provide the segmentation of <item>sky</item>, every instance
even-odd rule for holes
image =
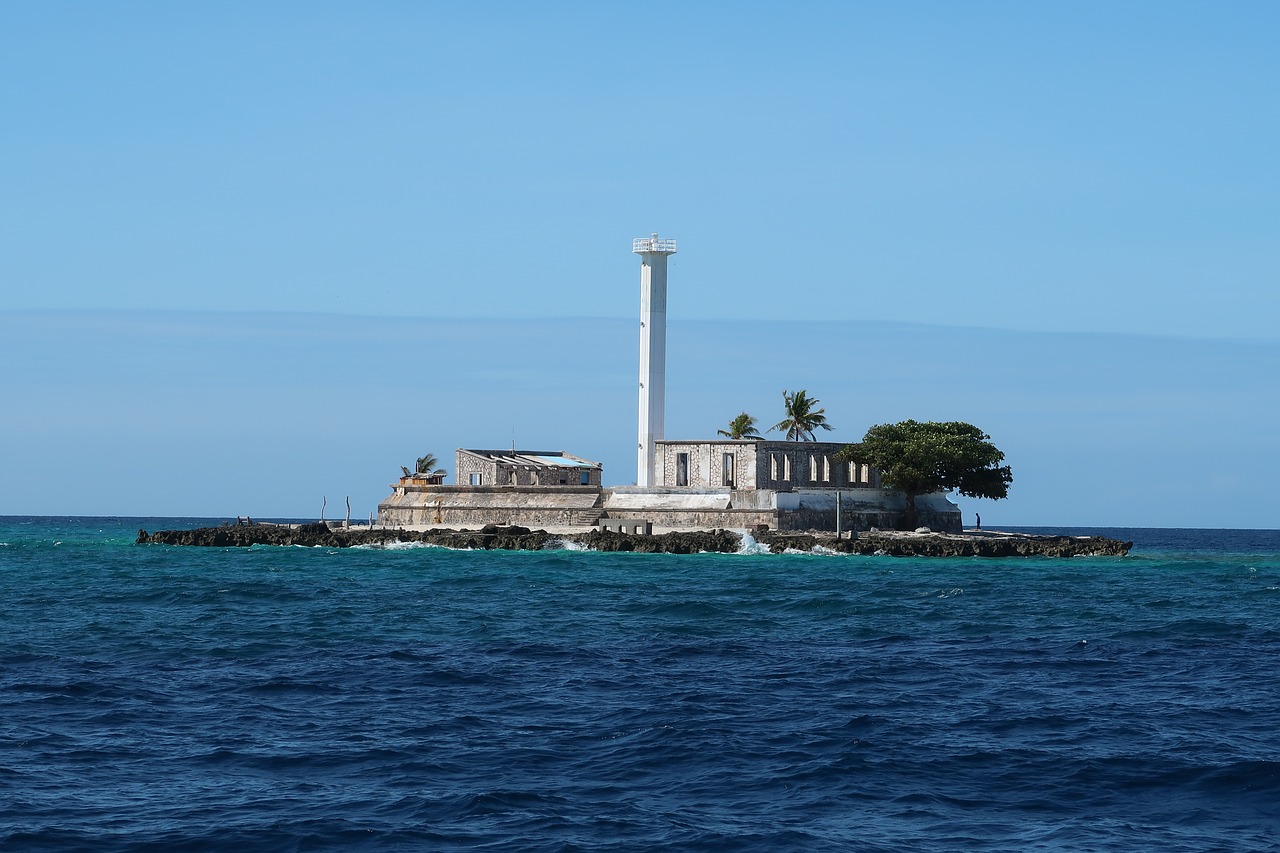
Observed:
[[[1275,527],[1280,344],[1280,146],[1278,5],[1270,2],[892,3],[353,3],[51,3],[0,4],[0,395],[0,514],[310,516],[350,494],[355,518],[368,516],[401,466],[427,450],[448,461],[455,446],[537,445],[604,461],[606,484],[633,482],[638,266],[629,240],[655,231],[680,242],[671,264],[668,436],[707,437],[745,408],[767,425],[780,419],[781,389],[804,387],[827,407],[840,441],[894,419],[969,420],[990,433],[1015,471],[1008,501],[959,501],[989,522],[1061,525]]]

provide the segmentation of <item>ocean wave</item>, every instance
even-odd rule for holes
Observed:
[[[771,550],[768,546],[758,542],[750,533],[744,531],[741,535],[741,545],[736,553],[748,555],[764,555],[771,554]]]
[[[591,552],[596,550],[582,543],[560,538],[548,540],[543,550],[557,550],[579,552]]]
[[[469,552],[413,543],[361,550],[144,548],[59,532],[60,550],[44,531],[35,546],[16,531],[0,551],[0,721],[0,789],[13,791],[0,817],[0,847],[37,850],[242,849],[582,849],[1002,851],[1064,849],[1266,850],[1280,829],[1280,765],[1267,749],[1280,721],[1272,687],[1280,640],[1276,611],[1280,565],[1255,556],[1137,561],[820,560],[803,554],[756,560],[725,556]],[[389,552],[423,547],[438,551],[412,560]],[[746,536],[746,554],[767,552]]]
[[[417,541],[404,541],[392,540],[384,542],[368,543],[351,546],[352,550],[387,551],[397,551],[423,549],[458,550],[470,550],[468,549],[449,549],[444,546],[433,543]]]

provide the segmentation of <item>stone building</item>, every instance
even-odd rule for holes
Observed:
[[[656,441],[655,485],[601,488],[601,465],[560,451],[499,451],[458,449],[455,486],[416,477],[402,477],[378,509],[379,523],[390,526],[440,525],[458,527],[516,524],[531,527],[588,527],[604,521],[643,521],[662,529],[752,528],[763,525],[776,530],[859,530],[896,525],[905,509],[905,496],[899,491],[881,487],[876,469],[835,461],[841,443],[713,440],[709,441]],[[938,530],[959,530],[959,510],[941,494],[918,498],[920,523]]]
[[[455,454],[457,485],[445,485],[438,479],[432,482],[408,475],[392,486],[393,494],[378,505],[378,523],[387,526],[440,525],[458,527],[477,527],[487,524],[541,526],[592,526],[602,518],[601,465],[560,451],[480,450],[459,448]]]
[[[839,461],[836,457],[844,443],[752,440],[718,440],[684,441],[656,440],[653,488],[617,487],[605,490],[602,502],[605,518],[638,518],[664,528],[750,528],[761,525],[778,530],[865,530],[875,527],[891,528],[897,525],[906,509],[906,497],[900,490],[883,488],[878,470],[869,465]],[[918,523],[942,531],[960,530],[959,509],[942,494],[917,497]]]
[[[456,481],[459,485],[486,486],[601,486],[601,465],[561,451],[476,450],[459,448],[456,452]]]
[[[782,491],[801,489],[845,489],[880,488],[878,472],[869,465],[836,461],[836,454],[844,447],[844,443],[747,440],[711,440],[707,441],[657,441],[655,486],[672,488],[699,488],[724,487],[740,490],[767,489]]]

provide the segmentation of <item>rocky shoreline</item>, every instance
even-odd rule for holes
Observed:
[[[560,535],[518,526],[489,525],[477,530],[434,529],[422,531],[333,527],[319,522],[304,525],[236,524],[186,530],[148,532],[139,529],[136,543],[213,547],[244,547],[262,545],[324,547],[383,546],[395,543],[418,543],[456,549],[489,550],[541,550],[562,548],[568,542],[596,551],[688,554],[705,552],[738,553],[750,544],[740,533],[728,530],[674,532],[647,536],[595,530]],[[762,530],[751,533],[753,540],[771,553],[820,552],[871,555],[948,557],[1083,556],[1126,556],[1133,544],[1098,536],[1082,537],[1052,536],[986,531],[959,534],[879,531],[861,532],[851,539],[820,532],[799,533]]]

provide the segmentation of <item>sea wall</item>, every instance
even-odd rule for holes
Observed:
[[[901,491],[879,488],[862,488],[846,490],[819,489],[784,491],[765,489],[752,490],[651,488],[624,487],[605,490],[603,506],[606,517],[624,517],[644,519],[657,526],[689,529],[752,528],[762,525],[774,530],[795,531],[862,531],[878,528],[893,529],[900,523],[906,510],[906,497]],[[938,531],[959,533],[962,527],[959,509],[942,494],[917,497],[918,525]],[[837,527],[837,503],[840,517]]]
[[[879,488],[861,488],[837,493],[832,490],[807,490],[775,493],[778,513],[777,529],[792,531],[816,530],[821,531],[865,531],[877,528],[894,529],[899,525],[906,511],[906,495],[898,490]],[[944,493],[917,497],[917,524],[938,532],[959,533],[963,529],[958,507],[950,502]],[[837,504],[841,523],[836,524]]]
[[[394,527],[403,526],[436,525],[479,527],[487,524],[561,527],[568,526],[592,527],[601,516],[602,491],[599,487],[565,486],[422,486],[397,489],[378,506],[378,525]]]
[[[378,523],[384,527],[436,525],[478,527],[488,524],[540,527],[592,527],[603,518],[633,518],[648,521],[657,527],[682,530],[753,529],[761,526],[776,530],[858,531],[899,526],[906,508],[905,494],[892,489],[862,488],[839,491],[839,522],[837,526],[837,490],[821,489],[786,491],[719,488],[700,489],[619,487],[607,489],[567,486],[482,486],[401,485],[378,508]],[[961,520],[959,509],[942,494],[917,498],[918,524],[942,532],[960,532]]]

